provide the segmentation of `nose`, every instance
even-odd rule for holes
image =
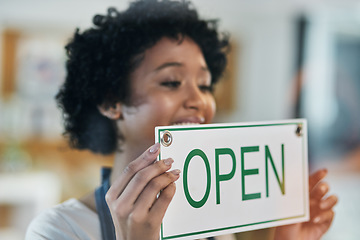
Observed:
[[[202,92],[196,84],[191,84],[186,90],[186,97],[184,103],[184,107],[188,109],[201,110],[206,106],[206,101],[204,93]]]

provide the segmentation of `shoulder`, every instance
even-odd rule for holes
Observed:
[[[100,225],[97,214],[88,208],[78,200],[74,199],[70,199],[65,202],[45,211],[32,220],[27,230],[26,236],[26,240],[39,239],[101,239]]]

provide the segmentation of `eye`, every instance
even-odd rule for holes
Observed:
[[[161,82],[161,86],[167,87],[171,89],[175,89],[179,87],[180,87],[181,83],[181,81],[177,80],[166,80],[168,81]]]
[[[202,92],[206,92],[213,93],[214,87],[213,89],[213,85],[200,85],[199,88]]]

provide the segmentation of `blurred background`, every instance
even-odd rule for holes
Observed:
[[[218,88],[217,96],[219,108],[216,122],[233,122],[286,119],[299,117],[309,119],[309,150],[310,172],[325,167],[329,169],[328,181],[331,187],[331,192],[337,194],[340,200],[336,208],[336,216],[332,227],[324,239],[360,239],[360,188],[360,2],[339,0],[255,0],[192,0],[203,18],[220,18],[220,29],[231,34],[233,45],[225,80]],[[96,187],[100,181],[99,166],[111,166],[112,156],[101,156],[82,151],[71,150],[62,137],[61,113],[56,108],[54,96],[65,76],[64,65],[65,60],[64,47],[76,28],[85,29],[91,25],[92,15],[105,12],[110,5],[122,10],[128,6],[128,1],[118,0],[79,0],[75,1],[65,0],[0,0],[0,239],[16,240],[23,239],[25,230],[30,220],[41,211],[71,197],[79,197]]]

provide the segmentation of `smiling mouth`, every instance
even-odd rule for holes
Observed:
[[[187,118],[179,119],[177,119],[179,120],[175,122],[171,125],[197,125],[205,123],[205,118],[203,117],[185,117]]]
[[[172,124],[173,126],[186,125],[198,125],[202,123],[194,122],[182,122],[180,123],[176,123]]]

